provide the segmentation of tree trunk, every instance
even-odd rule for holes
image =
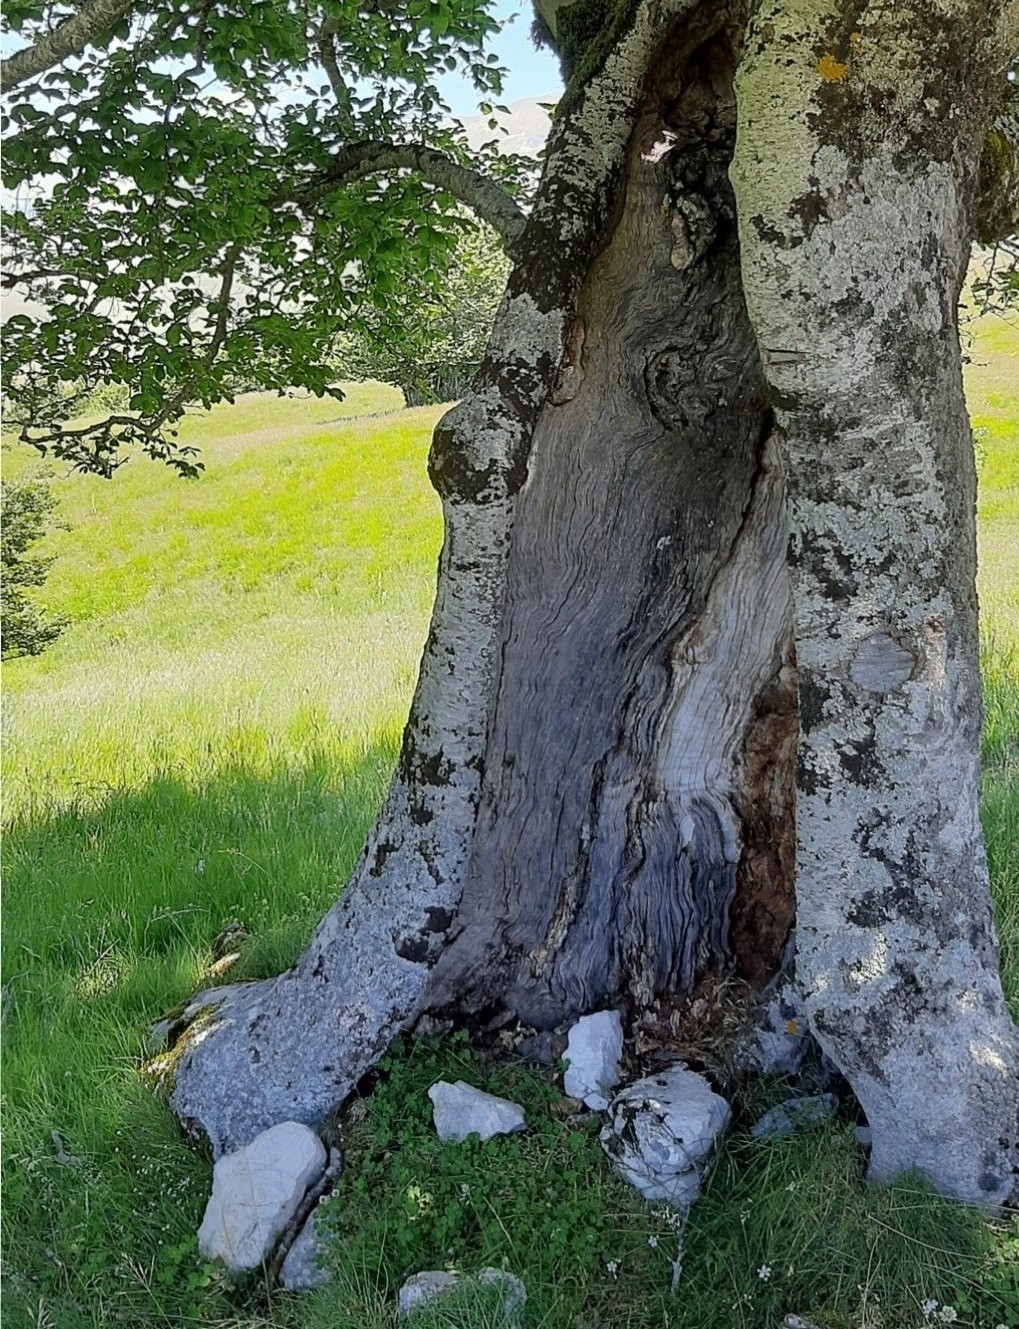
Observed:
[[[924,159],[866,141],[869,89],[837,102],[850,51],[899,49],[861,13],[833,49],[843,4],[764,0],[734,87],[746,15],[695,0],[646,1],[606,39],[604,59],[556,122],[541,185],[475,389],[437,428],[430,466],[447,521],[433,621],[394,785],[350,886],[289,974],[219,995],[182,1045],[172,1104],[223,1152],[284,1118],[315,1123],[337,1106],[398,1032],[429,1010],[547,1027],[608,1004],[638,1017],[688,991],[705,971],[736,972],[758,985],[776,969],[796,911],[801,970],[817,1035],[857,1090],[874,1130],[873,1168],[880,1176],[916,1166],[951,1193],[997,1203],[1012,1189],[1016,1052],[997,977],[976,804],[978,717],[973,560],[973,491],[953,313],[967,240],[969,128]],[[783,472],[788,470],[800,701],[798,722]]]
[[[885,1178],[915,1168],[945,1191],[975,1202],[1002,1203],[1013,1192],[1019,1084],[1016,1034],[1003,1002],[978,809],[980,715],[973,449],[963,398],[957,308],[969,251],[974,169],[1000,52],[974,50],[973,36],[987,26],[984,4],[909,5],[910,23],[884,6],[856,6],[851,24],[835,0],[793,4],[768,0],[759,10],[739,77],[740,139],[733,175],[739,201],[746,294],[772,390],[788,474],[800,723],[797,789],[797,964],[813,1031],[854,1088],[873,1130],[872,1175]]]
[[[206,1133],[217,1156],[279,1120],[319,1121],[343,1099],[396,1035],[423,1011],[426,984],[453,924],[471,855],[490,714],[499,671],[500,634],[517,497],[527,478],[531,442],[541,409],[569,373],[569,331],[577,297],[597,250],[610,233],[623,195],[627,149],[653,59],[668,46],[688,58],[718,21],[700,14],[695,0],[644,1],[610,45],[602,66],[552,132],[545,171],[473,393],[436,427],[429,472],[443,503],[445,529],[432,622],[394,784],[351,881],[296,966],[278,979],[226,990],[211,1002],[182,1044],[170,1103],[184,1122]]]

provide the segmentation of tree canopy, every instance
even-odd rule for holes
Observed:
[[[435,85],[439,75],[458,71],[473,83],[484,115],[493,113],[504,73],[487,45],[499,26],[485,0],[413,0],[409,3],[252,3],[15,0],[4,9],[4,32],[21,46],[4,59],[5,286],[27,296],[28,308],[6,322],[3,357],[7,419],[27,441],[80,468],[111,474],[129,443],[191,475],[201,468],[193,453],[175,443],[174,424],[190,403],[212,404],[244,385],[334,394],[336,335],[342,329],[355,344],[372,338],[399,302],[439,299],[459,238],[471,226],[463,205],[490,225],[509,249],[522,230],[535,163],[498,152],[498,135],[473,153]],[[986,241],[1015,230],[1018,175],[1012,143],[1017,97],[1013,83],[1007,115],[988,140],[980,227]],[[596,3],[554,7],[536,21],[583,83],[596,56],[604,15]],[[68,414],[110,384],[125,391],[129,408],[68,424]]]
[[[498,154],[497,136],[473,154],[435,86],[438,75],[458,70],[473,83],[485,114],[493,114],[503,74],[486,44],[499,27],[482,0],[414,0],[408,4],[183,3],[18,3],[5,8],[4,25],[25,45],[4,60],[6,287],[16,287],[31,303],[7,322],[3,363],[9,419],[25,439],[82,468],[110,474],[127,443],[192,474],[198,462],[174,442],[173,425],[189,403],[213,404],[242,382],[271,390],[298,386],[319,394],[335,392],[333,350],[338,329],[357,338],[400,298],[439,296],[460,237],[473,226],[464,204],[511,245],[525,218],[520,208],[535,163]],[[68,409],[109,383],[128,388],[129,410],[67,425]]]

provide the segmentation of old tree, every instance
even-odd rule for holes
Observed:
[[[735,972],[758,986],[777,968],[795,920],[796,970],[816,1037],[850,1082],[873,1128],[873,1175],[918,1168],[949,1194],[1003,1203],[1016,1185],[1017,1037],[1002,995],[977,804],[980,730],[972,445],[962,392],[956,307],[972,241],[1015,228],[1015,163],[1006,135],[992,131],[1019,38],[1019,0],[583,0],[547,9],[541,26],[570,75],[535,189],[492,151],[471,162],[433,90],[436,72],[461,65],[490,96],[499,76],[482,49],[493,22],[476,0],[373,0],[360,13],[347,1],[11,0],[7,20],[22,48],[3,62],[10,116],[6,171],[17,203],[7,227],[11,276],[46,312],[11,320],[6,351],[11,410],[26,436],[78,464],[108,471],[131,442],[188,470],[171,430],[186,402],[215,400],[239,381],[327,388],[331,339],[364,305],[440,277],[467,207],[500,233],[513,265],[475,386],[437,426],[428,467],[446,518],[434,613],[396,775],[353,878],[296,966],[276,980],[222,990],[182,1039],[172,1105],[222,1152],[282,1118],[315,1122],[337,1106],[398,1033],[429,1012],[545,1028],[610,1004],[652,1020],[708,972]],[[85,424],[62,424],[70,385],[129,384],[129,409]]]

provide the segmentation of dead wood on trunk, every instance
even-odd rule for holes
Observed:
[[[732,44],[726,31],[690,53],[676,48],[660,58],[630,141],[622,215],[608,248],[595,263],[577,303],[571,358],[535,430],[531,464],[515,520],[495,699],[474,849],[453,943],[440,958],[426,1001],[471,1010],[501,1008],[530,1025],[549,1027],[608,1001],[642,1010],[661,993],[686,991],[705,968],[730,964],[729,914],[738,900],[743,969],[764,978],[776,962],[790,922],[792,856],[790,623],[780,467],[767,443],[770,415],[757,348],[743,305],[734,205],[727,177],[735,133]],[[766,918],[785,924],[763,949],[752,939]],[[760,711],[784,693],[786,703],[768,716],[768,749],[761,744]],[[757,827],[751,841],[742,832],[747,811]]]

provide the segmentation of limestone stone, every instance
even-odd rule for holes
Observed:
[[[788,1099],[765,1112],[753,1125],[750,1132],[754,1138],[780,1138],[807,1127],[815,1125],[834,1114],[838,1106],[838,1099],[831,1093]]]
[[[664,1201],[687,1210],[699,1193],[702,1173],[720,1133],[726,1128],[731,1114],[727,1101],[712,1090],[706,1079],[681,1064],[635,1083],[618,1094],[611,1104],[609,1124],[601,1131],[602,1148],[625,1179],[649,1200]]]
[[[506,1271],[486,1266],[472,1279],[464,1279],[460,1274],[446,1271],[426,1271],[413,1275],[403,1284],[398,1293],[398,1317],[405,1318],[437,1296],[445,1295],[469,1282],[501,1288],[501,1313],[507,1323],[519,1323],[526,1300],[526,1290],[520,1279]]]
[[[565,1055],[568,1065],[564,1078],[564,1089],[568,1096],[580,1099],[591,1109],[603,1111],[609,1107],[609,1095],[619,1082],[619,1069],[623,1043],[622,1019],[618,1011],[606,1010],[582,1017],[570,1030]]]
[[[279,1280],[283,1287],[294,1292],[308,1290],[328,1282],[332,1276],[322,1260],[322,1241],[319,1226],[320,1205],[342,1171],[342,1157],[338,1147],[333,1146],[328,1149],[328,1164],[318,1187],[323,1193],[286,1253],[279,1271]]]
[[[316,1207],[293,1242],[280,1268],[279,1281],[286,1290],[293,1292],[306,1291],[330,1281],[330,1274],[320,1261],[320,1244],[317,1226],[318,1210]]]
[[[437,1296],[452,1291],[457,1285],[459,1281],[458,1275],[444,1271],[424,1271],[413,1275],[400,1287],[398,1294],[398,1316],[405,1317]]]
[[[306,1125],[287,1121],[264,1131],[243,1148],[219,1158],[214,1167],[212,1192],[198,1233],[200,1253],[207,1258],[220,1258],[232,1272],[256,1268],[269,1254],[281,1233],[294,1215],[307,1189],[319,1179],[326,1165],[327,1153],[321,1141]]]
[[[481,1091],[461,1081],[451,1083],[440,1080],[427,1091],[433,1104],[433,1117],[436,1130],[441,1140],[451,1139],[461,1141],[473,1134],[478,1134],[483,1142],[499,1134],[507,1134],[523,1130],[525,1126],[525,1111],[516,1104]]]

